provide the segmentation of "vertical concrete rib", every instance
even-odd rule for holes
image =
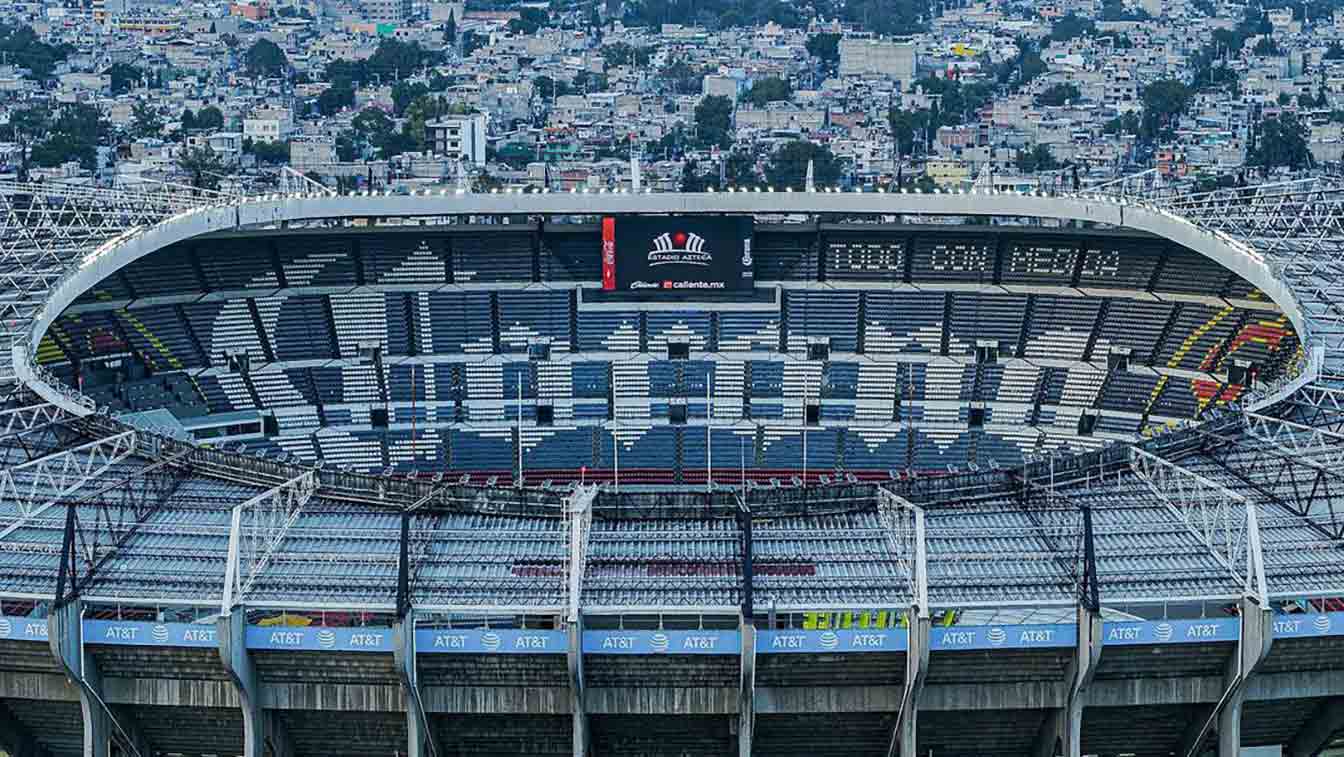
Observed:
[[[1210,732],[1216,728],[1219,757],[1233,757],[1240,752],[1241,713],[1247,682],[1258,666],[1268,656],[1273,639],[1272,630],[1272,612],[1251,596],[1239,600],[1240,632],[1236,650],[1226,663],[1223,679],[1223,693],[1213,708],[1193,722],[1181,744],[1180,753],[1189,757],[1199,757]]]
[[[741,664],[741,676],[739,697],[738,746],[739,757],[750,757],[753,749],[755,701],[756,628],[749,618],[744,618],[741,624],[740,648]]]
[[[77,686],[83,723],[83,737],[82,754],[86,757],[108,757],[110,753],[113,727],[111,716],[101,695],[101,679],[93,659],[84,649],[82,621],[82,604],[76,601],[67,603],[54,610],[48,620],[48,634],[51,651],[68,679]]]
[[[415,617],[413,612],[407,612],[398,618],[393,627],[393,650],[395,663],[405,700],[407,724],[407,757],[437,757],[441,752],[425,711],[418,686],[415,635]]]
[[[264,711],[260,689],[260,682],[251,656],[246,647],[246,610],[238,605],[231,612],[216,619],[216,636],[221,661],[238,693],[244,728],[243,741],[245,757],[292,757],[293,752],[282,722],[275,713]]]
[[[916,753],[916,734],[918,701],[929,666],[929,643],[931,622],[927,615],[920,612],[918,607],[911,608],[902,699],[891,741],[887,753],[889,757],[914,757]]]
[[[585,707],[582,645],[583,627],[582,614],[570,619],[568,626],[569,641],[568,652],[568,665],[570,681],[570,700],[572,716],[573,740],[573,757],[586,757],[590,738]]]
[[[1070,663],[1064,680],[1069,687],[1064,707],[1054,710],[1047,719],[1038,735],[1035,752],[1038,757],[1054,757],[1058,754],[1068,757],[1081,757],[1081,727],[1087,691],[1094,677],[1101,658],[1103,646],[1102,621],[1099,614],[1084,607],[1078,607],[1077,633],[1078,639],[1074,658]]]

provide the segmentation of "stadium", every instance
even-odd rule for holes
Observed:
[[[1344,189],[1312,180],[1193,194],[1120,185],[1060,195],[1001,192],[460,192],[337,195],[311,190],[246,198],[147,185],[106,191],[51,183],[0,185],[0,327],[11,340],[0,441],[0,750],[14,757],[74,755],[1073,755],[1319,754],[1344,744],[1344,267]]]

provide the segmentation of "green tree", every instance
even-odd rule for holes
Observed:
[[[792,96],[792,90],[788,82],[777,77],[768,77],[754,83],[752,87],[741,97],[743,101],[759,107],[764,107],[768,102],[789,100]]]
[[[507,23],[507,29],[511,34],[526,36],[534,34],[549,23],[549,17],[546,11],[538,8],[523,7],[518,10],[520,18],[512,19]]]
[[[27,70],[29,77],[38,80],[44,80],[51,77],[57,64],[65,60],[75,50],[70,44],[50,45],[41,41],[31,26],[23,25],[9,25],[0,23],[0,59],[9,64],[17,65]]]
[[[568,82],[557,81],[546,75],[542,75],[534,78],[532,82],[534,94],[544,101],[551,101],[560,96],[572,94],[573,90]]]
[[[706,177],[701,175],[697,170],[697,166],[694,160],[688,160],[683,164],[682,175],[680,180],[679,191],[684,192],[701,192],[705,191],[709,184]]]
[[[581,71],[577,73],[572,81],[571,85],[574,90],[580,92],[599,92],[607,90],[609,86],[608,77],[603,73],[596,73],[589,71]]]
[[[135,66],[121,62],[116,62],[107,71],[110,78],[110,86],[112,94],[122,94],[130,91],[144,77],[144,72]]]
[[[371,80],[375,74],[383,81],[396,80],[410,75],[421,68],[438,62],[441,57],[421,47],[418,42],[404,42],[391,38],[383,38],[374,53],[364,64],[363,77],[349,76],[351,80],[363,82]],[[332,78],[332,72],[328,66],[328,76]]]
[[[214,106],[206,106],[195,114],[195,128],[202,130],[220,130],[224,128],[225,122],[223,114],[220,109]]]
[[[259,141],[251,143],[249,152],[262,164],[277,165],[288,163],[290,155],[290,144],[286,141]]]
[[[221,176],[228,172],[228,167],[221,158],[208,146],[185,149],[179,156],[177,162],[179,169],[188,175],[191,186],[202,189],[214,190],[218,189]]]
[[[832,33],[818,33],[808,38],[805,45],[808,53],[828,66],[838,65],[840,56],[838,47],[841,35]]]
[[[1285,113],[1275,117],[1268,118],[1261,122],[1256,131],[1256,143],[1248,156],[1248,164],[1267,168],[1276,167],[1287,167],[1294,170],[1309,168],[1313,163],[1307,140],[1307,128],[1293,114]]]
[[[350,122],[355,135],[359,138],[371,144],[375,144],[380,139],[395,130],[395,122],[381,109],[374,107],[365,107]]]
[[[1036,144],[1033,149],[1019,151],[1015,164],[1022,173],[1033,173],[1037,171],[1046,171],[1055,170],[1062,167],[1054,157],[1048,146],[1041,144]]]
[[[244,57],[245,68],[249,76],[256,77],[275,77],[282,76],[287,69],[289,64],[286,55],[278,45],[266,38],[258,38],[247,50]]]
[[[1156,81],[1146,87],[1142,96],[1144,107],[1142,132],[1146,138],[1153,138],[1160,129],[1167,127],[1174,117],[1185,112],[1192,97],[1192,91],[1180,81],[1167,79]]]
[[[909,35],[928,31],[927,21],[932,5],[914,0],[851,0],[838,9],[842,20],[857,24],[865,29],[881,35]]]
[[[133,106],[131,132],[136,137],[151,137],[158,136],[162,131],[164,123],[157,111],[146,103],[138,102]]]
[[[994,73],[997,83],[1015,90],[1027,85],[1036,78],[1045,73],[1047,68],[1034,44],[1025,38],[1018,38],[1016,42],[1019,51],[1013,58],[998,65]]]
[[[97,169],[97,146],[109,137],[110,126],[97,107],[82,102],[63,106],[43,139],[32,147],[32,161],[40,166],[51,167],[76,159],[84,170]]]
[[[842,164],[827,147],[803,140],[795,140],[780,146],[770,157],[765,172],[769,185],[778,189],[789,187],[799,191],[805,188],[808,163],[812,162],[815,185],[819,187],[837,186],[842,172]]]
[[[318,96],[317,103],[318,111],[325,116],[331,116],[337,114],[344,108],[353,107],[354,103],[354,89],[348,81],[342,81],[334,84],[326,89]]]
[[[930,111],[924,110],[917,111],[894,109],[889,114],[889,121],[891,132],[900,156],[908,156],[913,155],[917,135],[929,128]]]
[[[678,58],[670,61],[659,70],[657,78],[662,85],[673,94],[680,94],[687,95],[701,93],[704,70],[691,65],[683,59]]]
[[[455,49],[457,44],[458,28],[454,14],[450,12],[448,18],[444,24],[442,37],[444,45],[451,49]]]
[[[399,81],[392,87],[391,94],[393,102],[395,115],[401,116],[412,101],[423,95],[430,93],[429,86],[419,82],[412,83],[404,81]]]
[[[1043,91],[1036,99],[1037,104],[1048,106],[1061,106],[1071,101],[1077,101],[1080,97],[1080,93],[1077,87],[1072,84],[1064,83],[1057,83]]]
[[[461,39],[461,55],[468,58],[475,50],[488,46],[489,38],[484,35],[471,31],[462,32]]]
[[[1095,34],[1095,25],[1091,20],[1079,17],[1071,12],[1056,20],[1053,25],[1049,38],[1054,41],[1065,41],[1082,36],[1091,36]]]
[[[341,162],[351,162],[355,160],[357,152],[354,132],[350,130],[344,130],[335,138],[335,145],[337,160]]]
[[[607,66],[624,66],[631,65],[639,67],[648,66],[651,56],[650,47],[636,47],[624,42],[603,45],[600,52]]]
[[[1283,54],[1277,43],[1270,37],[1266,36],[1258,40],[1252,49],[1253,55],[1264,57],[1274,57]]]
[[[712,146],[727,147],[731,142],[733,102],[728,98],[721,96],[706,96],[696,107],[694,115],[697,135],[697,142],[704,147]]]
[[[6,141],[14,142],[18,147],[20,165],[17,170],[19,181],[27,181],[31,146],[51,130],[52,114],[45,105],[34,105],[23,108],[19,108],[10,112],[7,124],[0,128],[0,133]]]
[[[455,109],[445,98],[427,95],[418,98],[407,107],[405,115],[406,120],[403,131],[408,146],[404,149],[425,150],[428,141],[426,124],[452,112],[458,112],[462,109]]]
[[[1138,135],[1140,128],[1140,119],[1134,112],[1127,112],[1109,121],[1103,127],[1103,132],[1107,134],[1131,134]]]

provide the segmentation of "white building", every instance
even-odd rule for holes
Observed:
[[[410,21],[412,16],[412,5],[411,0],[363,0],[362,7],[368,19],[375,22],[401,25]]]
[[[913,43],[882,39],[869,36],[852,36],[843,38],[839,41],[839,75],[845,76],[880,75],[898,80],[904,88],[914,81],[916,65],[915,47]]]
[[[426,124],[426,129],[433,146],[433,153],[471,162],[477,165],[483,165],[485,161],[487,115],[480,113],[468,115],[446,117]]]
[[[268,118],[249,118],[243,120],[243,137],[254,142],[271,142],[283,140],[286,135],[281,123],[278,119]]]
[[[290,143],[290,164],[293,169],[301,172],[313,169],[328,167],[337,161],[334,138],[322,136],[306,136],[293,139]]]

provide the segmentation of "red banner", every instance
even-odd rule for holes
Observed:
[[[602,223],[602,281],[604,290],[614,290],[616,286],[615,226],[615,219],[611,217],[604,217]]]

